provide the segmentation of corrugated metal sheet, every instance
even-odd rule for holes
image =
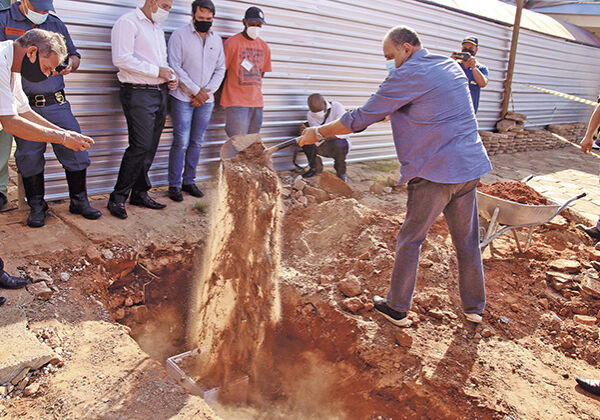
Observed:
[[[217,19],[214,28],[223,36],[230,36],[242,30],[241,19],[247,6],[257,5],[265,11],[267,22],[262,37],[271,45],[274,71],[264,80],[265,120],[261,134],[266,142],[273,144],[295,135],[298,124],[305,119],[306,97],[313,92],[318,92],[351,108],[361,106],[376,89],[386,74],[381,48],[381,38],[390,27],[399,24],[410,25],[421,34],[424,45],[433,52],[447,55],[456,48],[466,33],[478,34],[481,44],[479,60],[491,69],[490,83],[483,92],[478,116],[481,128],[492,129],[499,116],[511,31],[509,27],[428,4],[410,0],[309,0],[299,3],[295,0],[245,1],[223,0],[217,2]],[[91,152],[88,186],[91,194],[111,191],[127,141],[126,125],[117,95],[118,87],[110,55],[110,29],[118,17],[141,2],[130,0],[115,2],[104,0],[54,0],[56,11],[67,25],[83,57],[81,69],[67,78],[67,94],[84,132],[94,137],[97,143]],[[600,50],[531,34],[525,34],[523,52],[519,54],[517,84],[515,98],[529,104],[537,122],[558,118],[571,121],[582,120],[587,115],[579,106],[570,104],[555,111],[550,98],[535,93],[521,92],[521,86],[529,76],[542,86],[556,88],[570,78],[568,86],[578,90],[566,92],[587,96],[599,84],[600,76],[589,71],[559,70],[566,63],[596,63],[600,58]],[[389,125],[382,123],[354,136],[350,162],[395,157]],[[225,139],[223,111],[216,110],[205,140],[199,171],[200,179],[212,176],[216,166],[219,147]],[[166,172],[172,129],[168,120],[150,176],[156,185],[166,184]],[[48,198],[62,197],[67,193],[63,170],[52,154],[48,153],[46,168]],[[176,0],[165,29],[169,32],[189,22],[190,0]],[[291,168],[291,152],[287,150],[276,155],[276,167]],[[568,56],[575,51],[578,61],[568,61]],[[556,54],[560,57],[555,66],[549,62]],[[535,51],[536,43],[550,49]]]

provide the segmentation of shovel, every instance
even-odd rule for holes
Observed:
[[[251,134],[247,135],[240,135],[229,138],[223,145],[220,151],[220,156],[222,160],[228,160],[233,158],[246,149],[255,143],[262,143],[261,137],[257,134]],[[298,138],[294,138],[265,149],[262,156],[262,160],[268,159],[274,153],[297,142]]]

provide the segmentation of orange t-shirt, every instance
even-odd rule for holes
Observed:
[[[262,73],[271,71],[271,54],[268,44],[260,38],[253,40],[246,39],[242,33],[238,33],[225,41],[224,46],[227,73],[221,99],[221,105],[225,107],[237,106],[248,107],[263,107],[262,84]]]

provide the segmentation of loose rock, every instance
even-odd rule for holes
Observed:
[[[352,297],[360,295],[362,293],[362,289],[361,284],[357,278],[353,277],[349,277],[349,278],[341,280],[338,285],[339,290],[347,297]]]
[[[31,284],[27,286],[27,291],[36,297],[44,300],[48,300],[52,296],[53,292],[47,285],[44,281],[39,282]]]
[[[413,337],[404,331],[400,330],[398,330],[394,332],[394,337],[397,344],[402,347],[408,348],[412,347],[413,341]]]
[[[23,394],[26,396],[32,396],[38,393],[40,386],[41,385],[37,382],[34,382],[25,388]]]
[[[580,263],[576,260],[558,259],[558,260],[551,261],[549,265],[551,269],[561,272],[574,274],[579,272],[582,267]]]
[[[592,326],[596,324],[597,320],[596,317],[594,317],[583,315],[575,315],[574,317],[574,321],[579,324]]]
[[[356,313],[365,307],[362,301],[357,297],[351,297],[353,298],[348,298],[342,301],[342,304],[344,308],[350,312],[355,313]]]
[[[370,186],[369,191],[375,194],[382,194],[384,191],[384,186],[378,182],[375,182]]]

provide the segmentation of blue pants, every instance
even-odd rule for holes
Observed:
[[[390,289],[386,299],[389,306],[398,311],[403,312],[410,310],[416,281],[420,249],[428,231],[439,215],[443,212],[457,253],[459,275],[458,280],[461,299],[465,313],[483,313],[485,305],[485,289],[481,254],[479,246],[479,223],[476,196],[476,186],[479,179],[457,184],[446,184],[436,183],[420,178],[415,178],[408,183],[408,197],[406,218],[399,233]]]
[[[263,107],[241,107],[235,106],[226,108],[226,121],[225,130],[228,137],[247,134],[259,133],[263,122]]]
[[[24,177],[30,177],[38,174],[44,171],[45,161],[44,154],[46,150],[47,143],[30,141],[15,137],[16,143],[15,159],[19,173]],[[34,111],[50,122],[64,129],[75,131],[80,133],[81,129],[71,110],[70,104],[67,102],[61,105],[57,104],[39,108],[31,107]],[[66,171],[74,172],[86,169],[90,164],[89,156],[87,151],[74,151],[58,144],[52,144],[55,155]]]
[[[174,129],[173,141],[169,155],[169,163],[168,176],[169,186],[174,187],[180,187],[182,183],[187,185],[195,183],[196,172],[201,150],[201,145],[212,114],[214,106],[214,102],[204,104],[198,107],[191,106],[189,102],[181,101],[169,95],[170,111]]]

